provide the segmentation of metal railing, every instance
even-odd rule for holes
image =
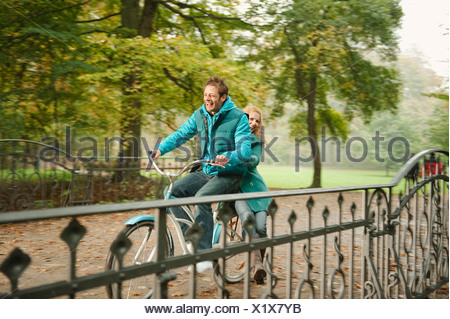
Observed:
[[[121,202],[126,200],[139,201],[160,198],[166,182],[162,177],[148,170],[148,158],[144,157],[131,158],[121,157],[74,157],[62,150],[50,145],[38,142],[23,140],[11,139],[9,140],[0,140],[0,212],[16,211],[34,209],[41,209],[70,206]],[[167,170],[178,169],[182,164],[170,158],[161,158],[162,166]]]
[[[62,296],[74,297],[84,291],[147,275],[155,275],[154,298],[167,298],[177,279],[173,269],[188,266],[204,260],[217,260],[238,252],[249,252],[256,249],[266,249],[265,265],[268,275],[263,291],[251,283],[247,272],[240,295],[234,295],[233,287],[225,283],[221,273],[216,281],[217,298],[247,298],[254,297],[269,298],[429,298],[448,297],[448,242],[448,152],[439,150],[427,150],[416,155],[404,165],[390,183],[360,186],[314,189],[281,190],[260,193],[232,194],[193,198],[145,201],[23,211],[0,214],[0,225],[55,218],[73,217],[60,236],[68,245],[71,256],[69,267],[69,279],[22,289],[17,285],[31,258],[18,247],[1,261],[0,269],[10,281],[10,290],[1,294],[1,298],[52,298]],[[164,248],[167,207],[260,198],[269,197],[274,199],[269,209],[268,226],[268,237],[251,241],[248,235],[248,241],[232,246],[204,250],[192,255],[182,255],[171,257],[159,256],[158,261],[122,268],[116,271],[110,270],[82,276],[76,276],[76,250],[86,230],[78,221],[79,217],[139,210],[152,210],[156,211],[157,231],[160,235],[158,243]],[[424,169],[429,153],[440,154],[447,171],[428,172]],[[122,256],[124,247],[115,245],[110,249],[118,256]],[[231,216],[225,212],[220,217],[224,224]],[[283,204],[286,199],[294,199],[296,206]],[[187,297],[197,298],[195,289],[190,291]],[[280,251],[284,252],[285,258],[279,259]]]

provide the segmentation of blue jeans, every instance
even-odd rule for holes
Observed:
[[[172,196],[178,198],[195,196],[196,197],[233,193],[238,191],[242,180],[242,175],[236,175],[232,174],[226,175],[207,175],[202,171],[196,171],[185,176],[175,182],[172,189]],[[214,225],[211,204],[200,204],[195,206],[194,215],[194,221],[202,227],[204,231],[204,234],[200,240],[198,250],[208,249],[212,247],[212,238]],[[170,209],[177,218],[188,218],[187,214],[179,207],[171,207]],[[187,227],[188,226],[182,224],[183,234]]]
[[[247,218],[252,215],[256,222],[256,226],[253,232],[252,237],[261,238],[267,237],[266,223],[267,217],[267,212],[265,211],[253,212],[253,211],[248,204],[246,200],[240,200],[235,202],[235,209],[238,214],[243,226]],[[245,236],[245,231],[243,231],[243,235]]]

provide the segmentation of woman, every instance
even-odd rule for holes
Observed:
[[[262,125],[262,112],[257,106],[249,106],[243,109],[248,114],[250,126],[252,134],[252,159],[248,166],[248,171],[244,177],[240,188],[242,193],[252,192],[269,191],[263,179],[257,170],[257,166],[260,161],[260,157],[262,153],[263,139],[261,131]],[[256,222],[255,230],[252,235],[253,238],[258,238],[267,237],[266,228],[267,210],[272,198],[264,198],[260,199],[241,200],[235,202],[235,208],[243,224],[250,215],[254,218]],[[253,279],[258,283],[263,283],[266,276],[266,272],[262,263],[262,258],[260,249],[252,252],[252,259],[253,263],[251,269]]]

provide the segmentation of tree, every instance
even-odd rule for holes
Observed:
[[[400,55],[395,65],[401,77],[402,84],[402,91],[401,100],[394,115],[388,110],[379,112],[371,119],[370,123],[365,123],[361,120],[353,120],[351,135],[361,137],[369,144],[367,158],[361,166],[365,168],[378,169],[401,167],[404,163],[404,157],[408,158],[413,153],[418,153],[426,149],[435,148],[448,149],[448,93],[448,89],[443,89],[446,81],[432,70],[425,67],[425,61],[419,56],[405,56]],[[380,137],[376,143],[373,139],[377,131]],[[378,149],[375,148],[378,143]],[[355,167],[354,163],[350,164]],[[437,92],[432,94],[429,92]]]
[[[95,67],[86,62],[86,57],[80,53],[86,43],[80,36],[83,31],[74,21],[81,12],[83,3],[75,1],[32,1],[24,0],[8,5],[4,2],[0,4],[0,67],[0,120],[2,124],[1,137],[27,138],[31,139],[43,134],[60,135],[59,127],[61,123],[71,123],[77,115],[75,111],[82,99],[82,91],[79,86],[78,75],[95,71]]]
[[[162,42],[172,39],[189,38],[192,46],[203,45],[208,51],[200,50],[204,62],[213,59],[225,57],[225,49],[231,30],[246,28],[246,23],[240,20],[237,16],[236,6],[240,1],[217,1],[213,3],[204,1],[188,2],[190,1],[122,0],[120,4],[116,2],[106,9],[101,2],[95,1],[85,8],[91,13],[91,8],[96,8],[105,16],[94,19],[87,19],[79,23],[96,24],[98,28],[92,28],[94,32],[103,31],[108,33],[107,43],[127,50],[117,54],[120,50],[106,48],[103,52],[114,55],[108,57],[108,61],[114,60],[114,66],[120,67],[122,90],[121,94],[120,131],[124,145],[124,157],[130,157],[136,153],[126,136],[133,140],[140,139],[143,116],[148,110],[143,105],[146,97],[153,97],[166,91],[162,84],[167,85],[167,80],[188,94],[197,93],[199,88],[199,78],[205,81],[204,74],[188,72],[192,68],[188,65],[181,63],[163,67],[163,74],[157,72],[160,84],[155,85],[162,90],[157,92],[150,90],[143,92],[144,80],[148,80],[148,65],[156,66],[157,71],[162,69],[155,62],[164,60],[151,53],[146,57],[138,50],[144,47],[137,42],[146,43],[145,39],[150,39],[152,44],[156,45],[162,55],[167,54],[172,58],[181,59],[181,55],[173,54],[177,49],[169,45],[161,46]],[[166,117],[167,112],[155,111],[156,119],[170,124],[172,116]],[[152,80],[150,84],[155,84],[158,80]],[[129,47],[131,42],[137,47]],[[117,18],[120,12],[120,24]],[[131,39],[140,39],[136,42]],[[148,59],[157,59],[152,62]]]
[[[99,1],[95,0],[77,1],[31,1],[25,0],[10,6],[2,4],[6,9],[1,12],[0,34],[1,84],[0,98],[2,127],[1,132],[3,137],[34,138],[50,133],[60,136],[65,124],[95,135],[103,128],[111,133],[119,131],[123,138],[139,139],[142,125],[147,124],[150,117],[152,123],[161,123],[173,129],[176,115],[190,112],[197,107],[202,86],[208,75],[217,74],[227,77],[233,88],[233,99],[239,99],[239,105],[245,105],[248,100],[259,94],[256,87],[260,81],[241,63],[228,59],[231,36],[235,29],[248,28],[246,23],[237,18],[237,6],[240,1],[159,1],[147,0]],[[130,146],[123,152],[124,156],[135,154]]]
[[[314,156],[314,175],[311,187],[321,187],[321,162],[317,136],[322,124],[334,135],[345,139],[348,132],[346,124],[354,115],[360,115],[367,121],[379,110],[395,110],[398,100],[400,84],[395,70],[388,65],[375,64],[369,59],[368,54],[377,54],[382,61],[394,61],[397,42],[394,31],[399,27],[402,12],[397,0],[351,0],[347,1],[325,0],[312,1],[302,0],[270,2],[265,20],[270,23],[270,32],[265,25],[258,36],[265,35],[259,42],[260,48],[253,58],[262,60],[261,65],[262,69],[268,76],[267,80],[275,92],[274,96],[277,104],[272,105],[272,111],[275,116],[283,114],[283,106],[286,102],[297,103],[298,109],[291,121],[291,134],[295,136],[300,132],[298,128],[306,121],[308,134]],[[343,101],[342,111],[329,103],[331,99]],[[264,4],[252,8],[252,14],[262,11]]]
[[[428,138],[428,147],[433,148],[438,148],[443,149],[449,151],[449,101],[448,88],[444,92],[436,94],[428,94],[429,98],[430,97],[436,98],[442,102],[435,106],[431,118],[427,122],[429,128],[426,133],[426,135]]]
[[[238,106],[243,106],[250,102],[255,103],[264,99],[265,90],[261,89],[264,85],[259,85],[259,91],[256,86],[259,82],[256,72],[244,69],[240,64],[226,59],[217,59],[211,58],[209,50],[205,45],[194,43],[180,36],[175,38],[165,37],[146,38],[136,37],[127,39],[115,38],[109,38],[100,44],[91,60],[102,70],[83,77],[87,84],[93,88],[89,96],[94,101],[97,108],[109,110],[110,127],[119,132],[124,120],[123,113],[123,105],[127,105],[129,97],[138,97],[141,101],[141,112],[132,113],[142,115],[140,124],[156,134],[167,134],[167,130],[177,130],[176,120],[191,114],[199,105],[205,79],[212,74],[219,74],[227,79],[231,87],[230,94]],[[123,77],[134,70],[139,65],[140,83],[134,87],[128,88],[129,94],[123,94]],[[132,137],[127,140],[132,142]]]

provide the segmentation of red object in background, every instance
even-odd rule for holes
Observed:
[[[438,174],[442,174],[443,170],[443,164],[440,162],[429,162],[425,164],[425,170],[426,176],[429,176]]]

